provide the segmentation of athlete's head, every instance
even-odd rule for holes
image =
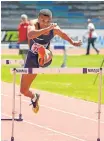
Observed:
[[[52,12],[48,9],[44,9],[40,10],[38,18],[38,21],[41,27],[44,28],[49,26],[52,20]]]

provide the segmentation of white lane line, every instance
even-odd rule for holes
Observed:
[[[45,108],[48,109],[52,110],[66,114],[67,114],[77,117],[88,120],[96,122],[98,122],[98,120],[93,119],[86,116],[82,116],[74,113],[65,111],[60,109],[55,108],[44,105],[40,105],[40,106]],[[29,103],[31,101],[25,100],[20,100],[27,103]],[[7,95],[1,94],[1,95],[11,98],[9,95]],[[104,121],[100,121],[100,123],[104,124]],[[19,98],[16,98],[16,100],[19,100]]]
[[[23,122],[31,125],[34,126],[47,130],[55,133],[58,134],[72,138],[80,141],[88,141],[77,137],[73,135],[62,132],[59,131],[51,128],[47,127],[37,124],[31,122],[26,120],[23,120]],[[11,118],[11,116],[4,113],[0,113],[3,115]]]
[[[36,83],[38,84],[44,84],[42,85],[47,84],[53,84],[59,86],[61,85],[68,86],[72,85],[72,83],[65,83],[64,81],[64,83],[52,81],[46,81],[42,82],[43,81]]]

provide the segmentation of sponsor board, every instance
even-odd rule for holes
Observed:
[[[28,74],[28,68],[13,68],[12,70],[11,68],[11,73],[15,73],[14,72],[17,74]]]
[[[81,40],[83,44],[82,47],[85,48],[87,47],[87,37],[85,33],[87,32],[87,29],[63,29],[64,32],[68,35],[74,40],[76,41]],[[18,40],[18,31],[13,31],[9,30],[7,31],[1,31],[1,40],[2,44],[4,42],[17,42]],[[98,36],[96,40],[96,47],[99,48],[104,48],[104,30],[98,30],[97,28],[96,32]],[[59,45],[63,46],[63,45],[73,47],[73,46],[68,43],[68,42],[64,40],[60,37],[59,36],[55,36],[51,41],[51,45],[53,46],[57,45],[55,46],[61,46]]]
[[[101,69],[103,73],[104,72],[104,68],[83,68],[83,72],[84,74],[88,74],[99,73]]]
[[[88,73],[93,72],[93,73],[97,73],[101,70],[99,69],[87,69]]]
[[[16,31],[11,31],[7,30],[9,31],[1,31],[1,42],[17,42],[18,40],[18,32]]]

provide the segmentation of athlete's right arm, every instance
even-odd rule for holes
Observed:
[[[38,37],[43,34],[46,34],[44,33],[51,31],[49,30],[55,29],[53,28],[57,25],[54,24],[52,24],[48,27],[43,29],[38,29],[40,30],[35,29],[35,26],[33,25],[28,26],[28,30],[27,35],[29,39],[37,38]]]

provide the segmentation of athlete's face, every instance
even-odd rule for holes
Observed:
[[[38,18],[39,23],[41,28],[44,28],[50,26],[52,19],[52,18],[48,16],[40,15]]]

